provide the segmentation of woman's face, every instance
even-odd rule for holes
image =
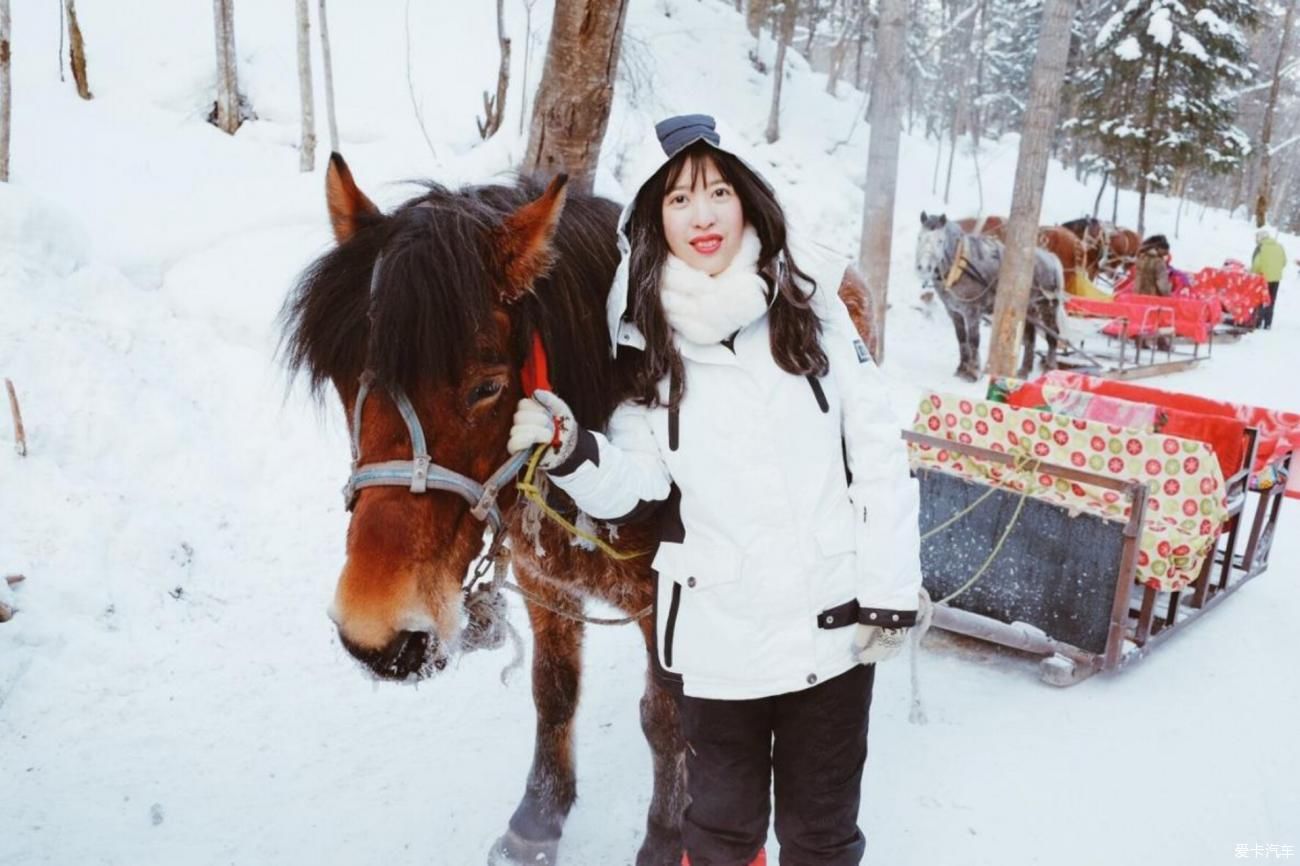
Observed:
[[[740,201],[731,185],[725,181],[712,159],[703,158],[699,172],[689,159],[674,184],[666,191],[662,204],[663,228],[670,252],[690,266],[713,276],[726,269],[740,249],[744,226],[744,218]]]

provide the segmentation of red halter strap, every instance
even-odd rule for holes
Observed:
[[[548,360],[546,352],[539,333],[533,332],[531,351],[521,371],[521,383],[526,396],[531,396],[535,390],[544,390],[551,391],[552,387],[549,377]]]

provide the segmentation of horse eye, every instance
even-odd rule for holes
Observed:
[[[495,396],[501,392],[502,388],[502,384],[496,380],[489,380],[478,385],[471,391],[469,402],[471,406]]]

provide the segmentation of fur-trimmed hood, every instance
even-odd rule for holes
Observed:
[[[631,241],[627,229],[635,201],[644,186],[663,166],[684,149],[699,141],[704,141],[714,148],[735,157],[757,175],[761,176],[738,151],[745,149],[742,138],[707,114],[671,116],[655,125],[655,141],[646,140],[634,153],[630,161],[631,168],[625,175],[634,179],[637,187],[620,214],[617,230],[617,241],[620,254],[620,262],[608,295],[606,304],[607,320],[611,343],[611,353],[616,356],[620,345],[644,350],[646,340],[635,324],[624,318],[627,312]]]

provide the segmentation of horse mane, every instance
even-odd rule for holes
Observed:
[[[493,233],[513,211],[543,194],[544,182],[527,176],[511,184],[489,184],[453,190],[433,182],[421,182],[423,193],[405,202],[391,214],[364,218],[355,234],[313,262],[300,276],[281,313],[282,335],[281,352],[292,374],[306,373],[317,397],[327,383],[349,381],[369,369],[379,384],[413,390],[420,384],[455,385],[466,361],[483,351],[479,335],[494,332],[500,266]],[[506,308],[511,318],[510,363],[518,370],[530,352],[534,333],[541,334],[553,385],[585,427],[602,428],[618,401],[604,312],[605,299],[619,260],[615,237],[619,206],[608,200],[570,192],[553,238],[554,264],[523,299]]]

